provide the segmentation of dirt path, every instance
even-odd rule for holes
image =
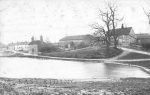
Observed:
[[[109,60],[116,60],[121,57],[125,56],[131,52],[124,50],[123,51],[120,55],[110,58]]]
[[[143,51],[132,49],[121,47],[120,47],[122,50],[130,52],[134,52],[143,54],[150,55],[150,52]]]
[[[150,61],[150,59],[117,59],[124,56],[125,56],[131,52],[140,53],[141,54],[150,55],[150,52],[142,51],[131,49],[122,47],[118,47],[123,50],[123,51],[124,52],[119,55],[112,58],[108,59],[108,61],[117,61],[115,62],[119,61],[117,62],[130,61]],[[107,61],[107,60],[106,59],[106,61]]]

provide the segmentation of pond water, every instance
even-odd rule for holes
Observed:
[[[139,68],[126,65],[115,64],[111,63],[101,63],[83,62],[67,61],[61,60],[43,59],[22,58],[10,58],[4,57],[6,58],[0,58],[0,77],[19,78],[49,78],[68,79],[84,79],[103,78],[123,78],[132,77],[145,78],[149,78],[150,76],[150,75]]]

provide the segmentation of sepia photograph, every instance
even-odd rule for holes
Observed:
[[[150,0],[0,0],[0,95],[150,95]]]

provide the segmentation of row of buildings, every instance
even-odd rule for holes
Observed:
[[[26,42],[22,42],[12,43],[8,44],[8,47],[6,47],[10,50],[20,51],[33,54],[38,54],[39,50],[45,45],[47,44],[43,41],[43,36],[40,36],[40,40],[35,40],[33,36],[31,39],[31,42],[27,42],[26,40]]]
[[[116,30],[116,34],[118,37],[118,45],[123,46],[129,46],[134,43],[138,43],[141,44],[146,43],[150,43],[150,35],[144,34],[135,34],[135,32],[134,32],[132,27],[120,27],[122,28],[117,28]],[[8,49],[12,50],[21,51],[27,52],[33,54],[38,54],[39,50],[46,44],[48,44],[43,41],[43,37],[41,36],[40,35],[40,40],[35,40],[33,36],[31,39],[31,42],[25,42],[11,43],[8,45]],[[71,36],[67,36],[59,40],[60,41],[56,44],[59,48],[64,49],[71,49],[82,43],[84,43],[84,45],[91,45],[91,40],[93,37],[94,36],[89,34],[87,35],[81,35]],[[103,45],[103,42],[102,43]]]
[[[124,28],[123,27],[121,28],[117,28],[115,34],[116,32],[116,34],[118,37],[118,45],[123,46],[128,46],[133,43],[137,42],[138,38],[137,40],[137,36],[134,32],[132,27],[128,27]],[[82,42],[84,42],[86,44],[92,44],[91,40],[93,36],[94,35],[78,35],[76,36],[67,36],[61,39],[60,40],[59,42],[60,46],[65,47],[67,44],[67,47],[71,47],[71,44],[74,43],[77,45],[78,44]],[[103,40],[101,44],[104,44]],[[110,38],[113,40],[113,37]]]
[[[120,46],[127,47],[133,45],[143,46],[146,45],[150,45],[150,34],[145,33],[135,34],[135,33],[132,27],[120,27],[122,28],[117,28],[115,34],[116,32],[117,37],[118,35],[117,41],[118,39],[118,45]],[[59,42],[60,46],[64,47],[66,46],[70,48],[72,43],[75,43],[76,45],[82,42],[84,42],[86,44],[90,45],[92,42],[88,39],[92,39],[93,36],[91,35],[78,35],[76,36],[67,36],[61,39],[60,40]],[[113,40],[112,36],[111,39],[112,40]],[[103,40],[102,43],[100,44],[103,44]]]

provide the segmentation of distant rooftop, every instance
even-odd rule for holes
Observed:
[[[62,41],[75,40],[88,40],[92,38],[94,36],[90,35],[77,35],[73,36],[67,36],[59,40]]]
[[[35,40],[31,42],[30,41],[29,45],[41,45],[45,44],[43,41],[39,40]]]
[[[144,38],[150,38],[150,34],[146,33],[139,33],[141,34],[136,34],[137,38],[141,39]]]
[[[17,42],[15,43],[11,43],[7,45],[28,45],[30,43],[28,42]]]
[[[88,40],[94,37],[91,35],[76,35],[74,36],[67,36],[59,40],[62,41],[75,40]],[[129,35],[132,28],[133,27],[127,27],[123,28],[117,28],[115,33],[120,36],[121,35]],[[112,33],[112,29],[111,32]],[[112,34],[112,35],[113,35],[114,34]]]
[[[6,47],[7,46],[2,43],[0,43],[0,48]]]
[[[117,28],[115,31],[115,32],[118,36],[123,35],[129,35],[132,28],[133,27],[126,27],[124,28]],[[112,32],[112,30],[110,31]],[[112,35],[113,35],[114,34],[112,34]]]

